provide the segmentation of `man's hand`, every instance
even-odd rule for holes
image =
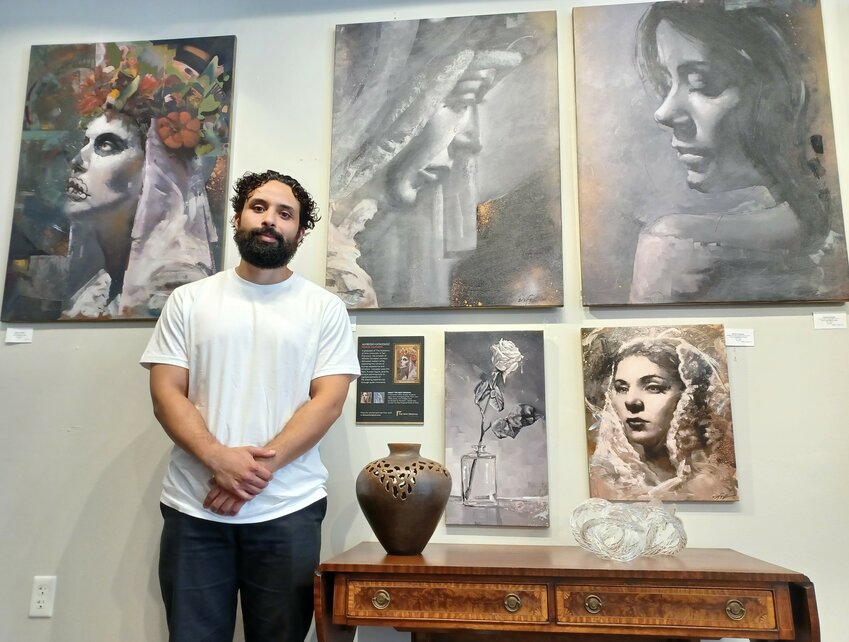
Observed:
[[[212,473],[212,479],[216,487],[220,488],[242,502],[249,500],[261,492],[272,478],[272,473],[267,466],[263,465],[262,460],[269,460],[275,456],[276,451],[271,449],[252,446],[231,447],[219,446],[208,458],[206,462]]]
[[[220,515],[235,515],[249,501],[265,488],[274,471],[287,465],[317,444],[341,413],[352,376],[348,375],[328,375],[312,380],[310,390],[310,400],[301,406],[278,434],[265,448],[251,447],[226,448],[222,446],[214,447],[202,459],[213,473],[212,486],[204,501],[204,507]]]
[[[189,371],[184,368],[166,364],[153,364],[150,373],[150,385],[155,415],[171,439],[178,445],[204,464],[219,487],[227,491],[240,500],[247,501],[265,488],[271,478],[272,465],[263,466],[261,462],[269,462],[276,455],[276,449],[251,446],[229,447],[223,445],[210,433],[200,412],[188,398]]]
[[[220,515],[235,516],[247,502],[224,490],[218,486],[212,481],[213,486],[206,497],[203,503],[204,508]]]
[[[219,477],[216,475],[211,481],[211,488],[203,502],[203,507],[217,514],[231,516],[236,515],[246,503],[258,495],[261,490],[253,494],[247,499],[243,499],[234,493],[222,487],[219,483]],[[269,481],[273,474],[270,469],[272,456],[258,458],[256,462],[260,467],[267,472]],[[268,449],[250,447],[255,451],[259,450],[272,453],[275,451]],[[265,481],[263,488],[267,485],[268,481]]]

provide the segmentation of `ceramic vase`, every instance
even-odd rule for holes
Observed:
[[[433,533],[447,503],[452,484],[450,473],[440,464],[420,455],[420,444],[408,443],[388,443],[389,454],[366,465],[357,477],[356,486],[357,499],[368,522],[380,543],[389,554],[400,555],[417,555],[423,550]]]

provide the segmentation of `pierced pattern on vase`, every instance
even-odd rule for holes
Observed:
[[[413,492],[416,482],[416,477],[419,472],[426,470],[430,470],[441,473],[445,476],[451,478],[444,467],[436,463],[417,460],[403,467],[393,464],[385,459],[381,459],[371,463],[366,467],[367,471],[377,477],[386,491],[403,502]]]

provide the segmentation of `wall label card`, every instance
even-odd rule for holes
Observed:
[[[5,342],[7,344],[32,343],[33,337],[33,328],[14,328],[10,327],[6,329]]]
[[[725,328],[725,341],[726,347],[754,347],[755,343],[754,334],[754,329],[739,329]]]
[[[813,315],[814,329],[847,329],[847,317],[846,313],[814,313]]]

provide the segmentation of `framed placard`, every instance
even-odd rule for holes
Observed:
[[[422,424],[424,420],[424,337],[363,337],[358,339],[358,355],[362,373],[357,382],[356,424]]]

